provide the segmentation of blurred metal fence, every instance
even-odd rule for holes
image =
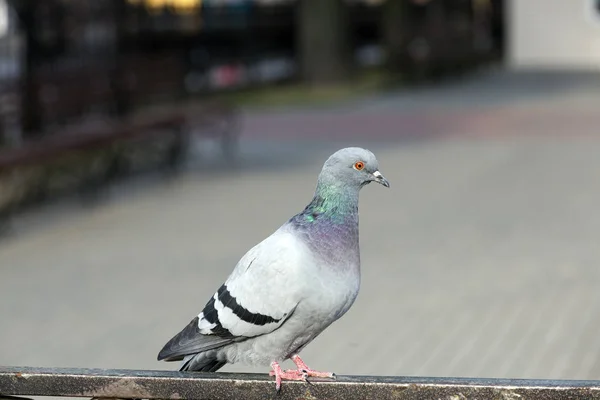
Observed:
[[[363,400],[367,399],[388,400],[433,400],[442,399],[453,400],[482,399],[515,400],[519,399],[538,400],[585,400],[600,399],[600,381],[570,381],[494,379],[340,376],[334,381],[315,381],[311,384],[300,382],[284,382],[280,394],[276,394],[274,380],[265,374],[189,373],[158,371],[71,369],[0,367],[0,399],[17,399],[9,396],[50,396],[125,399],[160,399],[255,400],[268,398],[295,399]]]
[[[41,131],[95,116],[122,116],[141,106],[157,101],[173,101],[192,95],[295,79],[298,75],[296,14],[298,1],[185,1],[193,6],[181,11],[166,1],[127,0],[68,1],[62,0],[0,0],[0,126],[5,127],[9,113],[19,113],[24,136],[38,136]],[[444,68],[446,64],[468,63],[475,57],[491,52],[493,9],[498,9],[497,0],[387,0],[396,3],[406,3],[405,15],[391,23],[398,27],[400,52],[408,53],[400,67],[409,69],[411,62],[418,68]],[[380,65],[385,61],[383,15],[385,3],[348,0],[351,15],[349,37],[357,65]],[[10,15],[9,32],[2,35],[2,15]]]
[[[267,6],[232,6],[206,6],[189,9],[183,13],[169,6],[152,9],[142,0],[99,0],[94,2],[54,0],[0,0],[0,15],[10,15],[9,32],[2,32],[2,20],[0,27],[0,126],[4,128],[8,122],[10,112],[19,116],[23,137],[36,137],[57,131],[65,126],[90,119],[122,117],[141,107],[158,102],[166,103],[180,100],[189,95],[210,93],[214,91],[289,79],[294,76],[293,55],[294,32],[293,23],[293,6],[289,2]],[[7,137],[4,129],[0,137]]]
[[[130,32],[130,8],[124,0],[98,0],[94,2],[47,0],[43,2],[29,2],[15,3],[20,22],[20,31],[24,38],[24,63],[21,76],[22,102],[22,124],[25,134],[36,135],[43,130],[64,126],[76,121],[96,116],[122,116],[128,114],[139,104],[151,101],[158,97],[170,100],[180,95],[183,78],[183,59],[176,49],[169,51],[142,49],[135,45],[137,37]]]

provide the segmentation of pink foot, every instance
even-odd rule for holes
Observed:
[[[298,370],[289,370],[283,371],[280,366],[277,362],[272,362],[270,367],[274,370],[269,372],[269,376],[275,376],[276,380],[276,390],[278,393],[281,389],[282,380],[290,380],[307,381],[308,374]]]
[[[295,363],[298,368],[298,371],[305,373],[308,377],[331,378],[335,379],[335,374],[331,372],[322,372],[313,370],[307,366],[301,358],[296,354],[291,357],[291,360]]]

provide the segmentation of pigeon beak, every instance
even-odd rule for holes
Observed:
[[[379,183],[388,188],[390,187],[390,185],[388,181],[379,171],[375,171],[372,175],[373,175],[374,179],[377,183]]]

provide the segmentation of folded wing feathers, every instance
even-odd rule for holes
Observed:
[[[225,346],[235,341],[241,341],[256,336],[269,333],[278,328],[291,313],[285,313],[284,317],[277,319],[267,315],[252,312],[243,307],[229,292],[226,285],[222,286],[206,305],[202,313],[196,317],[179,333],[166,344],[159,354],[158,360],[177,361],[187,355],[206,351]]]
[[[221,286],[205,306],[202,312],[164,346],[158,356],[159,360],[175,361],[183,359],[187,355],[194,354],[222,347],[232,343],[269,333],[277,329],[292,315],[299,300],[289,289],[295,277],[293,271],[301,262],[298,258],[298,250],[294,239],[288,234],[277,232],[251,250],[242,258],[225,284]]]

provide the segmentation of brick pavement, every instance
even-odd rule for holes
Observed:
[[[0,241],[0,363],[15,365],[172,369],[175,365],[155,362],[155,355],[165,341],[194,316],[245,251],[306,205],[324,157],[339,147],[357,143],[374,149],[393,188],[367,187],[361,197],[362,291],[353,309],[305,350],[305,359],[316,368],[330,369],[341,374],[363,374],[600,379],[600,267],[600,212],[600,136],[595,133],[600,117],[591,112],[599,102],[589,77],[550,77],[546,86],[541,78],[494,74],[438,88],[401,92],[325,110],[252,111],[247,114],[240,167],[232,171],[217,163],[195,162],[182,176],[169,181],[131,182],[116,188],[113,200],[87,211],[66,202],[25,215],[17,221],[17,235]],[[267,371],[237,366],[225,369],[232,371]],[[317,143],[315,137],[328,139]]]

